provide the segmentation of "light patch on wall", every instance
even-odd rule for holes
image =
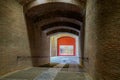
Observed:
[[[74,55],[74,51],[73,47],[74,49],[73,45],[60,45],[60,49],[58,50],[60,50],[60,54],[58,55]]]

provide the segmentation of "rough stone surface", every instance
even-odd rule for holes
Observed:
[[[75,72],[71,71],[61,71],[61,70],[64,65],[65,64],[59,64],[53,68],[42,68],[34,67],[30,69],[18,71],[18,72],[8,75],[7,75],[4,77],[0,79],[1,80],[65,80],[63,79],[68,80],[93,80],[88,76],[89,75],[84,72],[80,72],[74,71]]]
[[[42,31],[39,25],[37,25],[33,22],[32,21],[32,20],[27,17],[26,18],[27,26],[29,41],[30,39],[30,48],[31,52],[32,56],[31,54],[33,66],[37,67],[38,66],[49,63],[50,61],[50,38],[46,35],[44,31]]]
[[[20,58],[18,62],[18,56],[30,56],[30,52],[29,49],[27,33],[26,28],[24,17],[22,9],[22,7],[19,3],[14,0],[0,0],[0,75],[2,75],[9,72],[20,69],[25,68],[31,66],[31,64],[30,59],[25,60],[21,59]]]
[[[120,0],[88,0],[87,4],[86,13],[86,19],[85,40],[85,56],[89,57],[89,62],[85,64],[89,73],[93,76],[95,80],[120,80],[120,45]]]

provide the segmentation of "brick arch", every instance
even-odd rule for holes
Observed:
[[[58,54],[56,55],[61,56],[75,56],[76,54],[76,43],[75,45],[76,41],[75,38],[69,36],[66,36],[58,38],[57,43],[57,48]],[[66,55],[68,54],[64,55],[66,54],[62,55],[60,52],[60,45],[64,45],[73,46],[73,54],[72,54]]]

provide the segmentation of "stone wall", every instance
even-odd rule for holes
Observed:
[[[37,67],[41,65],[46,64],[50,62],[50,39],[46,34],[45,32],[41,30],[41,28],[38,24],[33,22],[32,19],[26,16],[26,20],[28,33],[30,44],[31,56],[32,54],[31,58],[32,56],[32,62],[34,67]],[[39,22],[38,22],[39,24],[41,23]]]
[[[43,32],[42,35],[42,39],[41,43],[42,41],[41,51],[40,55],[43,56],[40,60],[41,64],[51,63],[50,62],[50,37],[46,35],[47,34]]]
[[[87,70],[94,79],[95,80],[120,80],[120,45],[120,0],[87,0],[86,14],[86,18],[85,35],[85,56],[88,57],[89,57],[89,62],[85,62],[85,63]]]
[[[57,40],[56,36],[50,36],[50,43],[51,45],[50,46],[51,50],[50,55],[51,53],[51,57],[53,57],[57,56]]]
[[[28,40],[26,26],[24,18],[22,6],[17,2],[15,1],[17,0],[0,0],[0,75],[2,75],[6,73],[21,69],[26,68],[31,66],[31,60],[29,59],[21,58],[25,56],[30,56],[30,53]]]
[[[89,73],[92,77],[96,77],[94,76],[96,71],[95,68],[96,55],[97,51],[97,44],[96,46],[97,42],[97,39],[96,41],[97,37],[97,30],[96,32],[97,28],[96,25],[97,27],[96,20],[96,10],[95,3],[96,5],[95,1],[92,1],[88,0],[86,6],[87,4],[86,9],[86,15],[85,30],[85,44],[84,48],[85,46],[84,51],[84,58],[88,58],[89,60],[88,61],[84,61],[85,67]]]

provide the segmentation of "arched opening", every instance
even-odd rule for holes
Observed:
[[[58,33],[69,33],[75,36],[68,36],[75,38],[76,44],[75,42],[75,47],[73,47],[75,55],[77,55],[77,53],[80,53],[77,59],[79,64],[82,65],[83,57],[82,47],[83,47],[82,40],[83,42],[83,19],[82,8],[75,3],[76,4],[67,3],[57,1],[59,2],[50,2],[42,4],[33,2],[33,5],[31,2],[31,5],[29,4],[24,7],[24,11],[26,19],[28,32],[30,42],[31,54],[33,56],[32,61],[34,66],[38,66],[44,64],[51,63],[51,57],[57,56],[57,45],[55,45],[55,50],[51,49],[51,38],[53,38],[52,35]],[[53,43],[56,44],[57,44],[57,38],[61,38],[59,37],[57,37],[55,42]],[[75,48],[77,48],[77,50],[75,53]],[[76,56],[72,55],[70,56],[74,56],[74,57]],[[62,47],[64,47],[63,45]],[[37,59],[36,57],[37,55]],[[70,46],[69,47],[70,49]],[[35,59],[34,57],[35,56]]]
[[[56,33],[58,34],[51,35],[50,38],[50,63],[56,63],[65,64],[63,63],[68,64],[79,64],[81,65],[80,57],[82,56],[80,48],[79,36],[75,35],[71,33]]]
[[[76,43],[75,45],[76,41],[75,38],[73,38],[68,36],[64,36],[57,39],[57,52],[58,50],[57,56],[75,56],[76,54]]]

